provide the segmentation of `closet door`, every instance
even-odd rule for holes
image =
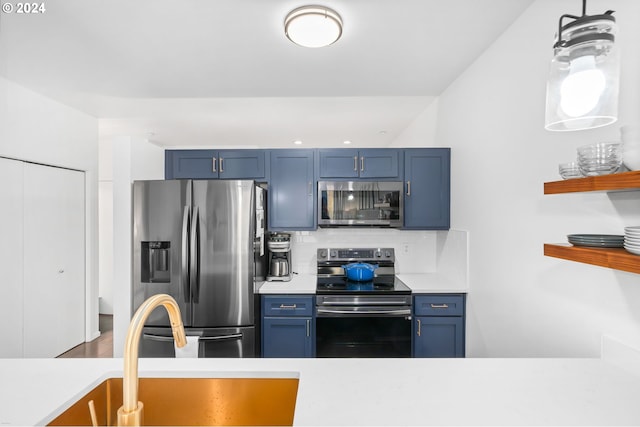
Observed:
[[[0,270],[2,274],[0,282],[0,358],[14,358],[23,356],[23,162],[0,158],[0,222]]]
[[[84,240],[85,228],[84,173],[69,170],[26,163],[24,167],[24,283],[24,357],[55,357],[84,341],[85,319],[85,258]]]

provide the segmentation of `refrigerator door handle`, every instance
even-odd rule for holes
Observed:
[[[199,221],[199,209],[196,205],[193,212],[191,224],[190,243],[191,241],[190,260],[190,280],[192,301],[195,303],[199,303],[199,292],[200,270],[200,250],[199,246],[200,242]]]
[[[237,339],[241,339],[243,338],[243,334],[239,333],[237,334],[233,334],[217,336],[201,336],[199,337],[199,341],[214,341]]]
[[[189,259],[189,218],[190,210],[189,206],[185,206],[183,211],[182,230],[182,252],[181,267],[182,275],[181,280],[182,280],[185,304],[190,302],[190,295],[189,288],[190,290]]]
[[[198,342],[207,341],[215,341],[230,340],[243,339],[243,334],[239,333],[237,334],[232,334],[217,336],[198,336]],[[143,338],[148,339],[153,341],[166,342],[174,342],[174,339],[172,335],[167,335],[169,336],[151,334],[147,333],[143,333]]]
[[[167,336],[161,335],[157,335],[153,334],[143,333],[143,337],[144,339],[148,339],[153,341],[164,342],[174,342],[174,339],[172,335]]]

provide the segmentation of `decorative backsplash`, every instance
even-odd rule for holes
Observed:
[[[445,272],[449,275],[455,274],[466,280],[467,258],[467,232],[458,230],[440,231],[408,231],[404,230],[364,228],[360,229],[348,228],[328,228],[307,232],[301,231],[292,233],[292,257],[293,271],[302,274],[314,274],[316,270],[316,252],[318,248],[327,247],[391,247],[395,249],[396,259],[396,272],[400,274]]]

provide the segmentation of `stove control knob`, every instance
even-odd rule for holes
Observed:
[[[388,258],[392,257],[391,256],[391,255],[390,251],[386,251],[385,253],[385,257]]]
[[[327,251],[323,250],[321,251],[320,252],[320,258],[326,258],[327,256]]]
[[[330,257],[332,258],[336,258],[337,256],[337,251],[331,251],[330,253]]]
[[[377,253],[375,254],[377,258],[378,258],[382,257],[382,253],[378,251],[379,252],[375,252]]]

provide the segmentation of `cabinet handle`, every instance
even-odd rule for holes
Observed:
[[[219,163],[219,167],[220,173],[223,173],[224,172],[223,165],[223,160],[225,160],[221,157],[220,156]]]
[[[217,172],[217,159],[218,158],[214,157],[212,159],[212,172]]]
[[[361,172],[364,171],[364,159],[363,155],[360,159],[361,163]]]
[[[411,195],[411,182],[409,181],[407,181],[407,191],[406,195],[409,196]]]
[[[436,309],[446,309],[450,307],[446,304],[437,305],[435,304],[430,304],[431,308]]]
[[[308,318],[306,321],[306,336],[309,337],[310,335],[310,321]]]
[[[308,183],[308,194],[309,196],[313,196],[312,183],[310,180]]]
[[[354,171],[357,171],[357,164],[358,156],[355,156],[353,157],[354,161]]]
[[[297,305],[295,304],[289,305],[281,304],[279,308],[282,309],[296,309],[297,307]]]
[[[420,337],[421,335],[421,320],[419,319],[417,319],[417,336]]]

